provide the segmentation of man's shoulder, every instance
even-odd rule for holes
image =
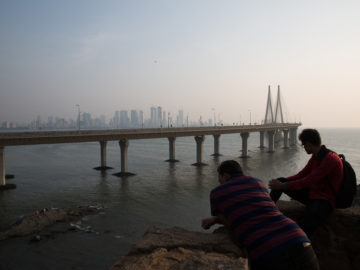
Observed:
[[[231,189],[239,186],[243,186],[250,185],[258,183],[263,183],[261,180],[251,176],[239,175],[240,176],[235,176],[225,183],[218,186],[214,188],[211,192],[216,192],[222,190]]]

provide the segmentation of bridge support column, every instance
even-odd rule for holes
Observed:
[[[0,149],[0,167],[1,181],[1,185],[4,186],[6,185],[6,180],[5,163],[5,148],[1,146]]]
[[[100,145],[100,153],[101,165],[99,167],[95,167],[94,169],[99,170],[104,170],[111,169],[113,168],[109,167],[106,165],[107,161],[106,157],[107,155],[106,147],[107,145],[107,141],[99,141]]]
[[[269,148],[268,152],[270,153],[274,152],[275,138],[275,130],[269,130],[268,132],[267,130],[268,136],[268,142]]]
[[[194,137],[196,142],[196,146],[197,162],[191,165],[198,166],[203,166],[208,164],[203,163],[203,143],[205,139],[204,135],[200,136],[196,136]]]
[[[220,139],[220,134],[213,134],[214,140],[214,153],[211,155],[216,157],[221,156],[220,152],[219,151],[220,142],[219,137]]]
[[[128,172],[128,159],[127,152],[129,144],[129,140],[127,139],[121,139],[119,142],[120,147],[121,151],[121,172],[114,174],[114,175],[122,177],[123,176],[130,176],[135,174]]]
[[[296,145],[297,139],[297,128],[293,128],[291,129],[290,130],[290,145],[292,146]]]
[[[0,191],[8,189],[12,189],[16,188],[16,185],[14,184],[7,184],[6,182],[6,178],[12,178],[15,176],[11,175],[6,175],[5,164],[5,148],[4,146],[0,146],[0,178],[1,176],[0,182],[1,180],[0,187]]]
[[[289,146],[289,130],[283,130],[284,138],[284,148],[288,148]]]
[[[177,162],[179,161],[175,159],[175,143],[176,137],[168,137],[169,145],[169,159],[165,161],[170,162]]]
[[[265,132],[264,131],[260,131],[260,147],[261,149],[265,148],[264,143]]]
[[[240,135],[242,139],[242,153],[241,157],[244,158],[248,157],[248,144],[249,132],[242,132],[244,133],[240,133]]]

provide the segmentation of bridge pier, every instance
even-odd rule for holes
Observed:
[[[287,129],[283,130],[284,138],[284,148],[288,148],[289,146],[289,130],[285,130]]]
[[[265,132],[264,131],[260,131],[260,147],[261,149],[265,148],[264,143]]]
[[[242,153],[241,158],[245,158],[248,157],[248,144],[249,132],[242,132],[244,133],[240,133],[240,135],[242,139]]]
[[[291,128],[290,131],[290,145],[292,146],[296,145],[297,139],[297,128]]]
[[[168,137],[169,145],[169,159],[165,161],[170,162],[177,162],[179,161],[175,159],[175,143],[176,137]]]
[[[0,168],[1,180],[1,184],[2,186],[6,186],[6,179],[5,162],[5,147],[1,146],[0,147]]]
[[[220,134],[213,134],[214,140],[214,154],[211,155],[216,157],[221,156],[220,152],[219,151],[220,142],[219,137],[220,139]]]
[[[0,146],[0,178],[1,176],[0,182],[1,180],[0,187],[0,191],[8,189],[12,189],[16,188],[16,185],[14,184],[7,184],[6,182],[6,178],[13,178],[13,175],[6,175],[5,162],[5,148],[4,146]]]
[[[124,176],[130,176],[135,175],[135,174],[128,172],[128,157],[127,152],[129,144],[129,140],[127,139],[121,139],[119,142],[120,147],[121,151],[121,172],[115,174],[113,175],[121,177]]]
[[[100,153],[101,165],[99,167],[95,167],[94,169],[99,170],[103,170],[112,169],[112,167],[109,167],[106,165],[107,161],[106,157],[107,155],[106,147],[107,145],[107,141],[99,141],[100,145]]]
[[[270,153],[274,152],[275,138],[275,130],[269,130],[268,132],[267,130],[268,138],[268,145],[269,149],[268,152]]]
[[[195,136],[194,138],[196,142],[196,146],[197,162],[191,165],[198,166],[203,166],[208,164],[204,163],[203,162],[203,143],[205,139],[205,136],[203,135],[199,136]]]

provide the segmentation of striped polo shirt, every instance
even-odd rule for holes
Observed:
[[[225,183],[212,190],[210,195],[211,209],[212,216],[216,216],[220,214],[224,215],[237,239],[241,243],[247,248],[251,262],[260,263],[268,258],[276,255],[298,243],[305,242],[310,242],[306,235],[294,221],[282,214],[270,197],[267,189],[264,183],[258,179],[240,174],[233,176]]]

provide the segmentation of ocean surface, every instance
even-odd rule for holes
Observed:
[[[107,269],[123,255],[127,253],[135,242],[151,226],[169,227],[177,226],[196,231],[203,231],[200,226],[201,219],[210,215],[209,202],[209,191],[218,185],[216,168],[223,160],[234,159],[240,162],[246,174],[259,178],[266,182],[275,177],[292,175],[301,169],[306,163],[309,157],[299,144],[284,150],[282,142],[277,143],[275,153],[268,153],[267,148],[259,149],[259,133],[251,133],[249,139],[249,158],[241,158],[241,138],[239,134],[224,135],[220,136],[220,158],[213,157],[213,136],[207,136],[204,145],[204,162],[209,165],[200,168],[190,165],[196,162],[196,145],[193,137],[180,137],[176,139],[176,163],[164,162],[169,158],[168,139],[131,140],[128,151],[128,160],[129,171],[137,174],[123,179],[113,175],[120,171],[120,148],[118,142],[108,142],[107,151],[107,165],[114,168],[103,173],[92,168],[100,165],[100,143],[86,143],[6,147],[6,173],[15,175],[15,179],[9,179],[7,183],[15,183],[18,188],[0,193],[0,227],[4,228],[24,215],[33,215],[37,210],[54,207],[59,208],[91,205],[104,207],[102,211],[98,214],[83,218],[78,225],[84,227],[91,226],[92,233],[81,231],[67,231],[68,223],[57,224],[40,233],[52,232],[52,238],[43,237],[40,242],[30,243],[31,236],[14,238],[0,242],[0,270],[17,269]],[[319,129],[324,144],[334,151],[344,154],[359,176],[360,174],[360,129]]]

